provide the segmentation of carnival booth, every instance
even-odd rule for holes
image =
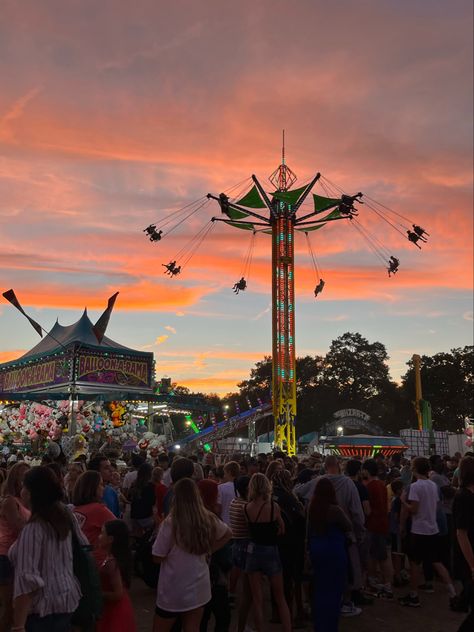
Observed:
[[[80,319],[72,325],[64,326],[57,322],[48,334],[32,349],[18,359],[0,365],[0,397],[5,398],[36,394],[47,396],[54,396],[68,394],[84,395],[116,392],[126,392],[131,395],[152,394],[154,372],[153,353],[132,350],[104,336],[100,344],[94,332],[94,327],[85,310]]]
[[[139,444],[147,430],[143,402],[154,402],[154,361],[152,353],[134,350],[118,343],[103,335],[99,336],[85,309],[79,320],[72,325],[64,326],[57,322],[48,334],[34,347],[18,359],[0,365],[0,443],[25,447],[39,439],[60,441],[69,453],[80,450],[89,441],[117,440],[128,445]],[[147,436],[146,447],[156,442],[156,437]]]

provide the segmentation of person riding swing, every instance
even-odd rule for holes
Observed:
[[[241,291],[245,291],[247,286],[247,283],[244,277],[241,277],[241,278],[238,282],[234,284],[233,288],[234,293],[238,294],[240,290]]]
[[[338,207],[338,211],[343,215],[347,215],[351,218],[358,215],[358,214],[354,206],[354,202],[357,201],[362,204],[360,198],[363,194],[360,192],[353,196],[349,196],[345,194],[341,195],[341,201]]]
[[[426,242],[427,242],[427,239],[423,236],[425,235],[429,236],[429,235],[421,226],[413,224],[412,226],[413,228],[413,232],[417,235],[418,235],[420,239]]]
[[[411,242],[421,250],[421,246],[417,243],[420,239],[424,242],[428,241],[413,231],[407,230],[408,240]]]
[[[165,272],[164,273],[170,275],[168,276],[172,276],[175,274],[176,266],[176,261],[172,261],[167,264],[162,264],[162,266],[166,268]],[[180,267],[179,270],[180,272]]]
[[[163,231],[161,230],[157,231],[156,229],[156,225],[152,224],[145,228],[144,231],[152,242],[161,240]]]
[[[321,292],[322,292],[325,285],[325,281],[321,278],[319,282],[316,286],[314,292],[315,299]]]
[[[389,277],[397,272],[399,268],[399,263],[400,265],[399,259],[393,256],[391,256],[388,262],[389,266],[387,269],[388,271],[388,275]]]

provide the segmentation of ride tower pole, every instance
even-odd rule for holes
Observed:
[[[295,425],[297,408],[296,397],[295,342],[294,269],[294,214],[291,203],[275,198],[272,203],[272,341],[272,395],[274,422],[274,444],[291,456],[296,454],[296,442]],[[283,130],[282,162],[270,179],[283,194],[297,178],[285,164],[285,147]]]
[[[420,368],[421,359],[418,354],[414,354],[412,357],[414,367],[415,379],[415,400],[414,404],[415,410],[417,416],[418,424],[418,430],[423,430],[423,419],[421,403],[422,399],[421,371]]]

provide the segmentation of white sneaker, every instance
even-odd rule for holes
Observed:
[[[340,613],[341,616],[348,617],[356,616],[361,614],[362,610],[361,608],[357,607],[351,602],[342,605]]]
[[[378,592],[382,592],[385,588],[384,584],[380,583],[376,578],[370,577],[368,579],[368,583],[369,587],[377,591]]]

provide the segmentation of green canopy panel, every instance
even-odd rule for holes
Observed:
[[[339,205],[341,201],[340,199],[330,198],[324,197],[314,194],[313,193],[314,204],[314,208],[315,212],[321,212],[333,206]]]
[[[226,215],[231,219],[236,220],[248,217],[248,213],[245,213],[236,209],[229,207],[227,212]]]
[[[318,230],[325,226],[327,224],[323,223],[322,224],[318,224],[316,225],[310,226],[303,228],[296,229],[297,231],[302,232],[306,232]]]
[[[292,205],[296,204],[298,200],[304,192],[307,189],[308,185],[306,185],[297,189],[286,191],[275,191],[272,195],[274,198]]]
[[[251,223],[239,223],[225,220],[225,223],[237,228],[245,230],[254,230],[255,226]]]
[[[246,195],[236,202],[237,205],[255,209],[267,208],[261,197],[255,184]]]
[[[339,209],[336,209],[332,211],[327,215],[319,220],[317,220],[322,222],[327,220],[331,220],[341,218],[343,217]]]

